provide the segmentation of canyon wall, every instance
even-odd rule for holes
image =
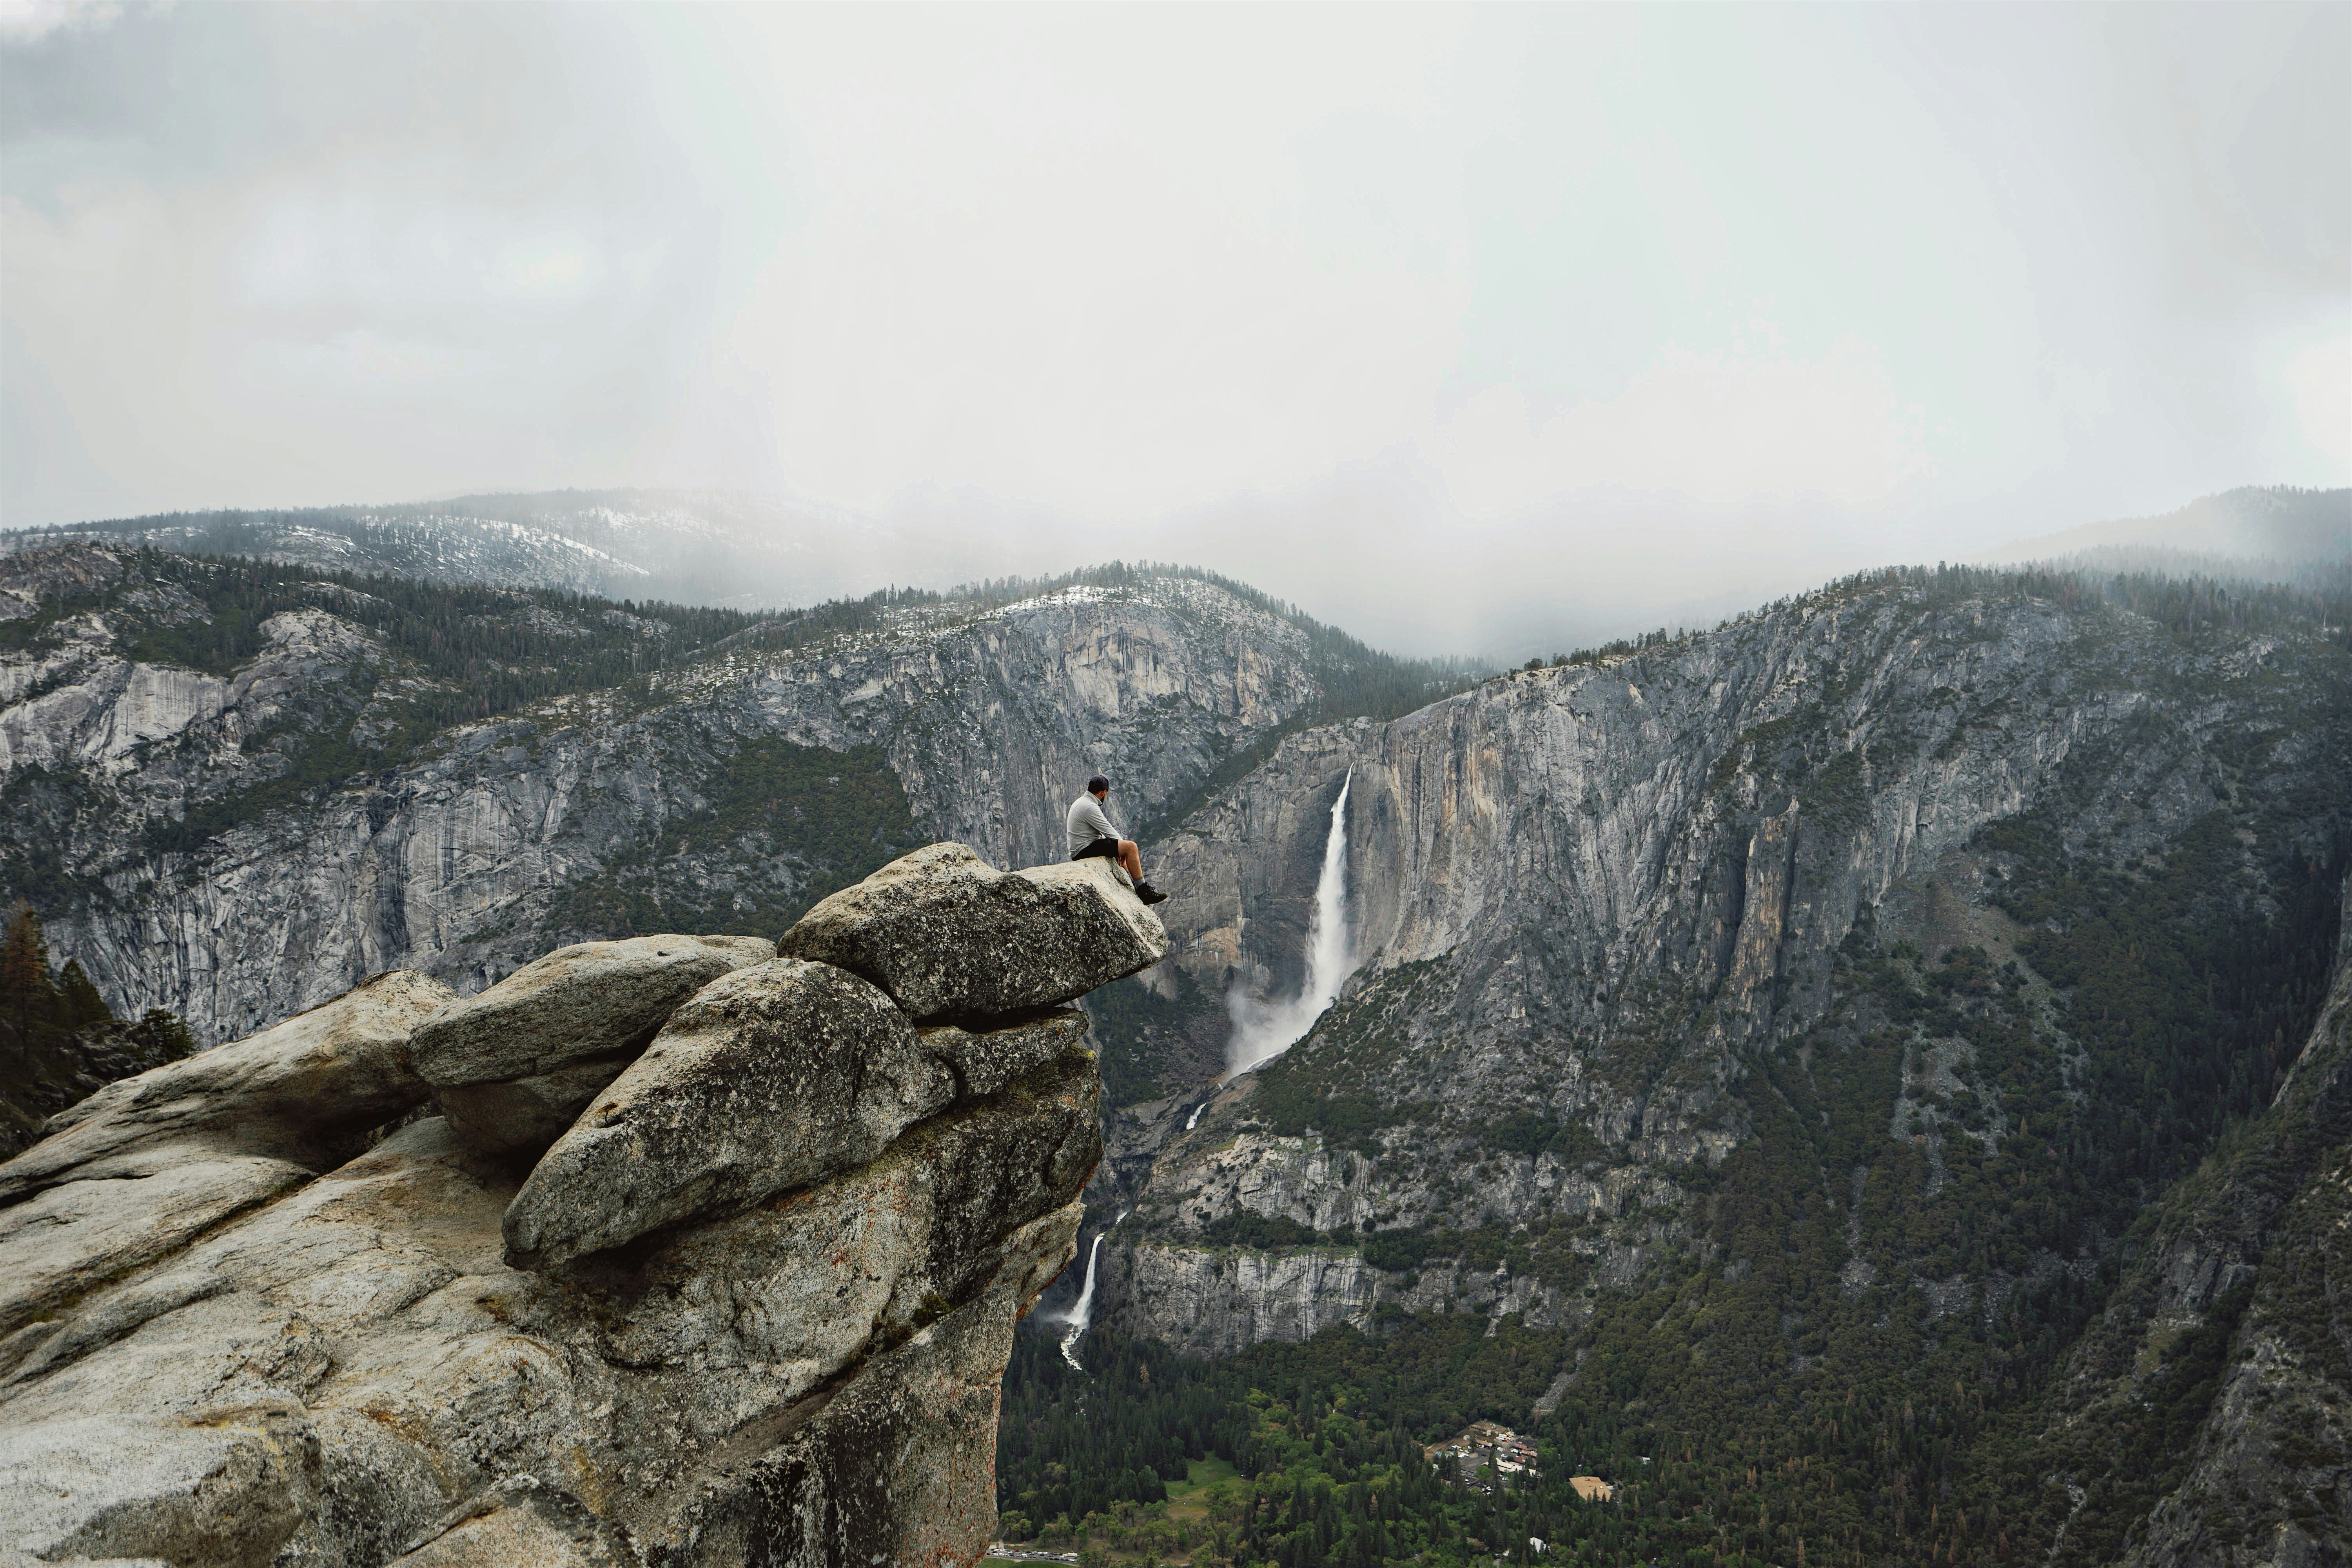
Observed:
[[[984,614],[917,606],[882,631],[831,639],[821,649],[724,652],[625,691],[591,691],[385,752],[379,770],[253,811],[192,851],[152,851],[142,832],[282,774],[276,744],[368,733],[416,676],[364,628],[337,615],[331,584],[315,607],[274,616],[263,651],[220,677],[136,657],[143,637],[208,615],[182,584],[143,581],[137,555],[85,546],[0,557],[0,626],[29,622],[46,597],[76,593],[107,597],[31,647],[0,648],[0,783],[53,890],[39,900],[57,952],[76,955],[110,998],[180,1012],[204,1043],[245,1035],[390,967],[418,968],[469,993],[582,929],[574,895],[635,856],[635,892],[701,913],[785,897],[814,870],[754,827],[665,846],[663,835],[703,810],[731,761],[761,743],[879,754],[921,837],[963,841],[999,863],[1031,864],[1063,857],[1063,812],[1093,772],[1117,777],[1113,811],[1129,826],[1194,790],[1222,760],[1302,710],[1319,692],[1300,630],[1205,582],[1166,577],[1131,593],[1076,588]]]
[[[1622,1287],[1691,1234],[1677,1172],[1717,1163],[1751,1133],[1738,1086],[1756,1061],[1824,1023],[1850,939],[1881,951],[1909,942],[1927,960],[1968,944],[2009,962],[2025,932],[2000,906],[2017,859],[1980,839],[1998,822],[2046,822],[2054,851],[2131,863],[2175,846],[2219,808],[2246,824],[2215,894],[2263,919],[2270,856],[2326,856],[2344,819],[2347,708],[2335,654],[2316,640],[2247,634],[2190,656],[2153,625],[2099,603],[2067,605],[2013,591],[1942,597],[1910,588],[1829,590],[1697,637],[1603,662],[1515,673],[1388,724],[1361,720],[1287,738],[1265,764],[1192,813],[1162,850],[1173,956],[1149,982],[1161,999],[1294,993],[1330,802],[1352,769],[1348,868],[1358,970],[1341,1000],[1280,1068],[1119,1113],[1097,1204],[1133,1210],[1106,1266],[1108,1311],[1136,1329],[1204,1346],[1299,1334],[1408,1299],[1399,1269],[1244,1270],[1218,1255],[1177,1256],[1235,1215],[1286,1219],[1349,1247],[1357,1228],[1454,1231],[1583,1215],[1598,1228],[1578,1245],[1588,1289]],[[1353,1109],[1377,1134],[1300,1129],[1265,1112],[1262,1078]],[[1987,1087],[1924,1061],[1915,1106]],[[1546,1149],[1514,1148],[1491,1131],[1516,1119]],[[1926,1113],[1916,1124],[1933,1150],[1947,1133]],[[2055,1040],[2064,998],[2043,992]],[[1494,1310],[1499,1289],[1457,1310]]]

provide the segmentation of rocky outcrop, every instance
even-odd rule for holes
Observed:
[[[919,1030],[924,1050],[947,1068],[961,1095],[989,1094],[1035,1065],[1063,1052],[1073,1042],[1083,1039],[1088,1031],[1086,1015],[1076,1009],[1056,1009],[998,1026],[937,1026]]]
[[[221,1149],[317,1163],[333,1158],[351,1139],[403,1113],[430,1096],[431,1087],[414,1068],[408,1046],[412,1029],[454,999],[446,987],[413,973],[394,972],[374,976],[335,1001],[301,1014],[256,1037],[119,1081],[51,1120],[40,1145],[0,1167],[0,1202],[13,1201],[63,1182],[142,1173],[152,1162],[147,1152],[200,1138]]]
[[[637,1056],[679,1005],[713,979],[771,956],[770,943],[757,938],[665,936],[572,945],[549,953],[475,996],[449,1005],[418,1028],[412,1046],[417,1072],[438,1089],[441,1107],[461,1136],[486,1151],[543,1150]]]
[[[975,1562],[993,1523],[993,1417],[1014,1323],[1073,1256],[1083,1188],[1100,1156],[1100,1081],[1076,1011],[989,1017],[967,996],[946,998],[961,1025],[919,1028],[879,988],[843,969],[686,938],[653,938],[643,952],[557,954],[510,992],[460,1003],[425,977],[394,973],[260,1036],[110,1087],[0,1173],[0,1277],[8,1290],[0,1359],[0,1556],[281,1565],[702,1565]],[[606,1063],[633,1041],[645,1047],[542,1158],[485,1148],[430,1110],[421,1060],[442,1079]],[[1037,931],[990,925],[994,968],[1032,991],[1071,983],[1047,910]],[[719,972],[682,999],[678,974],[694,963]]]
[[[773,956],[771,945],[755,938],[670,936],[580,944],[557,950],[525,966],[483,993],[447,1006],[417,1029],[412,1047],[418,1075],[442,1089],[541,1076],[587,1058],[640,1051],[680,1004],[719,975]]]
[[[1000,1015],[1066,1003],[1104,983],[1137,973],[1167,957],[1169,943],[1160,919],[1138,901],[1124,870],[1100,858],[999,873],[966,846],[942,843],[908,856],[812,909],[782,938],[779,952],[834,964],[873,981],[908,1015],[926,1022],[946,1022],[964,1012]],[[1029,943],[1022,966],[1007,968],[993,955],[1013,939]]]
[[[907,1127],[943,1108],[954,1097],[953,1077],[924,1050],[911,1022],[877,988],[845,970],[780,957],[718,982],[683,1006],[646,1054],[616,1079],[536,1166],[507,1217],[509,1257],[520,1264],[551,1262],[616,1246],[713,1203],[744,1205],[870,1161]]]
[[[446,988],[421,976],[395,972],[255,1037],[117,1082],[51,1121],[49,1136],[0,1170],[0,1335],[105,1279],[168,1254],[217,1224],[307,1181],[352,1152],[368,1133],[424,1100],[431,1090],[411,1068],[406,1046],[411,1027],[450,998]]]

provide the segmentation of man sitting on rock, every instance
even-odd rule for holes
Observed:
[[[1087,782],[1087,792],[1074,801],[1066,815],[1066,824],[1071,860],[1097,857],[1115,859],[1134,881],[1136,893],[1145,905],[1154,905],[1168,898],[1142,879],[1139,845],[1123,837],[1102,806],[1110,788],[1108,779],[1097,774]]]

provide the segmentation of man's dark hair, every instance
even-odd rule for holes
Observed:
[[[1098,774],[1090,779],[1087,786],[1089,793],[1099,793],[1108,791],[1110,784],[1107,777]]]

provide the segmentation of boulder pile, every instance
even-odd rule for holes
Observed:
[[[45,1140],[0,1168],[0,1563],[99,1562],[324,1568],[973,1563],[992,1528],[994,1417],[1013,1324],[1073,1256],[1080,1192],[1100,1155],[1098,1079],[1076,997],[1165,956],[1166,933],[1109,861],[999,873],[961,845],[932,845],[815,907],[782,941],[665,935],[562,948],[465,1000],[426,976],[394,972],[255,1037],[112,1085],[50,1121]]]

